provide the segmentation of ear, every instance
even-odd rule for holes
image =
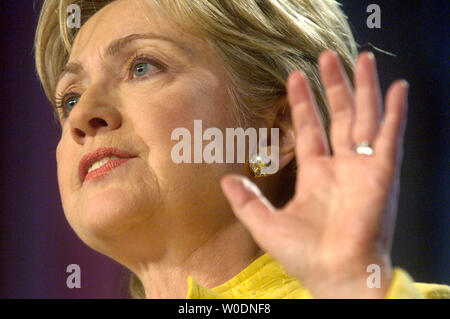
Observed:
[[[267,123],[268,127],[279,128],[279,167],[278,171],[280,171],[292,161],[295,157],[295,134],[291,118],[290,109],[286,95],[282,95],[278,100],[274,106],[271,113],[273,115],[269,118],[267,118]]]

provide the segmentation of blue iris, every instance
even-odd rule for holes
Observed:
[[[73,96],[68,99],[67,98],[66,105],[65,104],[67,111],[69,111],[70,112],[75,106],[79,101],[80,97]]]
[[[134,69],[134,73],[136,77],[140,77],[146,75],[148,73],[149,65],[148,63],[140,63],[136,65]]]

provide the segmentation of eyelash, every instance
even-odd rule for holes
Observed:
[[[166,66],[161,62],[153,58],[151,58],[143,54],[135,54],[130,60],[130,61],[127,68],[128,76],[132,75],[132,73],[137,65],[143,63],[147,63],[156,67],[160,69],[161,70],[165,70]],[[147,78],[147,75],[146,77],[143,78]]]
[[[61,110],[63,119],[64,117],[65,119],[68,115],[68,112],[65,106],[68,100],[73,97],[77,97],[81,96],[77,93],[72,91],[59,95],[57,95],[55,99],[55,106],[56,110],[62,109]]]
[[[139,64],[143,63],[147,63],[158,68],[163,71],[166,69],[166,66],[161,62],[153,58],[151,58],[143,54],[134,54],[127,64],[127,76],[129,80],[133,80],[132,75],[133,77],[134,68]],[[55,106],[56,110],[62,109],[63,114],[63,118],[67,117],[69,112],[65,106],[67,102],[70,98],[76,97],[80,97],[80,94],[73,91],[69,91],[69,92],[61,94],[57,94],[55,101]],[[141,78],[147,79],[150,76],[145,76]]]

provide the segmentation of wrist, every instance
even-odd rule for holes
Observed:
[[[309,278],[321,278],[313,283],[309,282],[305,283],[312,294],[314,298],[335,299],[378,299],[385,298],[389,289],[393,276],[393,270],[390,264],[386,264],[373,262],[374,263],[368,263],[346,267],[338,271],[336,270],[324,272],[319,276],[312,276]]]

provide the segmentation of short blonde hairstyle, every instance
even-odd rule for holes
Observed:
[[[329,48],[339,54],[349,78],[353,81],[353,70],[357,52],[357,47],[345,15],[336,1],[330,0],[146,0],[154,9],[167,16],[182,28],[207,40],[222,60],[229,80],[227,91],[234,104],[233,112],[245,123],[266,116],[268,111],[279,98],[286,94],[286,84],[288,76],[291,72],[300,69],[306,73],[316,98],[319,111],[328,136],[330,117],[324,92],[320,79],[317,60],[320,53]],[[78,4],[81,9],[81,25],[100,9],[115,0],[45,0],[42,7],[35,38],[35,57],[37,70],[46,94],[54,106],[56,81],[68,59],[77,29],[69,29],[66,24],[68,4]],[[131,295],[135,298],[145,298],[145,293],[142,284],[133,273],[130,281]],[[295,160],[290,166],[295,166]]]

